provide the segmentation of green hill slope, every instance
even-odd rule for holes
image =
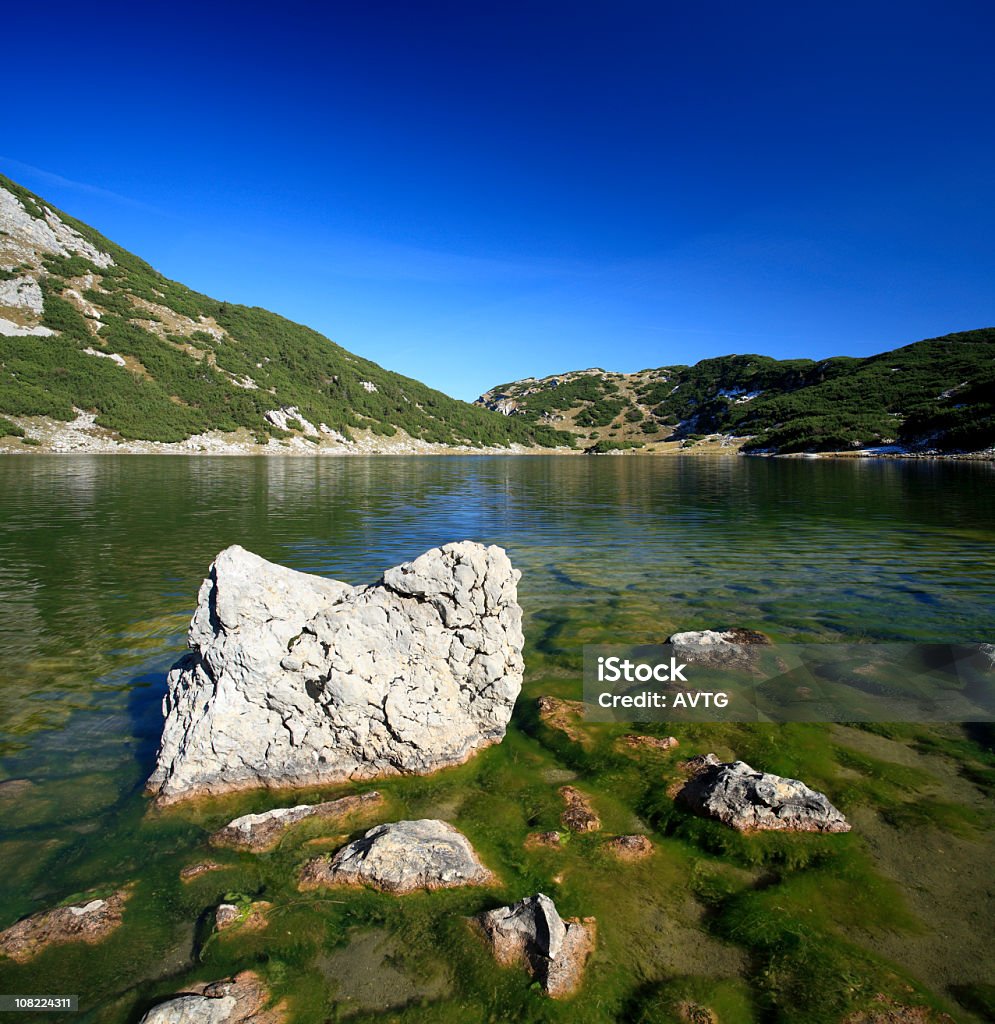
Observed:
[[[84,410],[110,439],[176,442],[209,431],[232,433],[260,443],[293,436],[321,445],[346,443],[358,436],[392,437],[402,431],[419,441],[446,444],[547,446],[572,443],[572,437],[525,419],[510,419],[454,399],[347,351],[317,332],[265,310],[218,301],[162,276],[147,263],[0,175],[0,436],[24,434],[15,418],[40,417],[69,422]]]
[[[825,360],[779,360],[757,355],[729,356],[701,361],[693,366],[671,366],[628,374],[608,373],[598,369],[572,372],[540,380],[530,379],[496,387],[478,399],[478,403],[513,418],[573,431],[592,451],[630,447],[650,447],[657,442],[678,441],[686,445],[716,434],[741,443],[746,451],[796,452],[846,450],[893,445],[911,450],[974,451],[995,447],[995,329],[988,328],[924,340],[868,358],[839,357]]]

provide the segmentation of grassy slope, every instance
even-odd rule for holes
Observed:
[[[128,439],[178,441],[201,431],[248,429],[262,440],[283,434],[263,418],[266,411],[294,405],[313,425],[323,423],[344,434],[364,428],[389,437],[400,429],[424,441],[483,445],[572,443],[570,437],[520,419],[511,420],[457,400],[346,351],[317,332],[260,308],[220,302],[162,276],[145,262],[1,175],[0,186],[15,194],[32,216],[42,217],[45,205],[100,250],[112,255],[115,264],[104,271],[79,256],[45,259],[41,267],[28,271],[38,278],[45,295],[44,325],[60,332],[58,338],[0,337],[0,413],[73,419],[73,407],[97,412],[97,423]],[[99,308],[104,326],[95,333],[96,320],[86,317],[69,289],[80,292],[86,301]],[[83,353],[88,346],[126,357],[128,368]],[[254,391],[234,385],[231,380],[247,376],[259,386]],[[0,418],[0,435],[21,433],[18,427]],[[197,330],[202,318],[215,330]]]
[[[751,438],[746,450],[808,451],[849,449],[891,442],[947,450],[977,450],[995,445],[995,329],[988,328],[929,339],[864,359],[840,357],[822,361],[773,359],[756,355],[726,356],[687,366],[673,366],[627,375],[585,371],[539,381],[521,381],[491,390],[482,401],[505,395],[519,402],[516,415],[533,422],[545,422],[571,429],[601,448],[663,439],[688,440],[716,432]]]

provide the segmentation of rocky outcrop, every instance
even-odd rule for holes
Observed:
[[[594,947],[596,924],[594,918],[564,920],[560,916],[553,901],[546,895],[540,893],[513,904],[483,913],[473,919],[482,932],[498,962],[504,966],[523,965],[550,997],[559,998],[571,995],[579,988],[587,960]]]
[[[434,889],[487,884],[494,876],[480,861],[466,837],[448,823],[433,818],[382,824],[367,831],[363,837],[348,844],[330,857],[315,858],[304,865],[300,881],[300,889],[342,885],[367,885],[382,891],[400,894],[417,890]]]
[[[190,652],[169,672],[162,741],[148,788],[163,804],[198,795],[262,786],[291,787],[406,773],[425,773],[467,760],[475,751],[502,739],[523,679],[521,610],[517,602],[518,573],[502,549],[465,541],[430,550],[413,561],[388,570],[375,586],[355,587],[277,566],[235,545],[219,554],[202,586],[189,633]]]
[[[263,852],[275,847],[288,829],[299,822],[310,819],[342,820],[365,810],[369,810],[382,804],[383,798],[379,792],[374,791],[312,805],[304,804],[283,808],[277,808],[258,814],[247,814],[235,819],[209,837],[212,844],[253,852]]]
[[[18,962],[27,962],[49,946],[74,942],[95,943],[102,941],[121,924],[123,907],[128,897],[128,889],[123,889],[107,897],[90,900],[84,903],[58,907],[35,914],[18,922],[0,933],[0,954]]]
[[[177,996],[150,1009],[139,1024],[280,1024],[286,1017],[283,1005],[267,1008],[269,994],[258,976],[253,971],[243,971],[235,977],[203,985],[193,986],[190,992]]]
[[[800,781],[757,771],[744,762],[720,763],[713,753],[686,762],[691,777],[678,793],[678,799],[698,814],[716,819],[738,830],[779,830],[813,832],[848,832],[850,827],[845,818],[822,793],[813,790]]]
[[[573,786],[562,786],[559,791],[566,804],[566,808],[561,816],[562,823],[569,831],[579,833],[596,831],[600,829],[601,825],[600,819],[592,807],[588,798]]]
[[[750,669],[758,661],[759,649],[770,645],[770,639],[758,631],[736,628],[721,631],[711,630],[681,632],[670,636],[667,643],[673,646],[676,657],[684,661],[707,667],[733,669]]]

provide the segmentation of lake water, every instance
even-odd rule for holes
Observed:
[[[990,463],[673,458],[490,457],[313,459],[25,456],[0,460],[0,779],[30,779],[33,786],[0,790],[0,926],[89,889],[137,882],[123,928],[99,948],[55,947],[25,967],[0,962],[0,992],[79,991],[84,1020],[133,1021],[152,1000],[197,979],[255,964],[301,1021],[392,1016],[392,1020],[635,1019],[701,988],[728,1020],[819,1020],[801,996],[778,996],[764,979],[775,952],[732,933],[687,874],[729,873],[728,884],[760,901],[753,875],[775,855],[764,847],[716,850],[711,839],[672,825],[654,802],[652,777],[671,771],[612,754],[603,735],[584,748],[538,724],[533,709],[537,695],[580,696],[580,649],[587,643],[660,642],[674,630],[742,625],[787,642],[991,640],[995,599],[995,467]],[[494,969],[452,922],[496,901],[482,893],[433,894],[401,902],[363,893],[324,907],[294,898],[293,869],[304,858],[299,846],[266,858],[229,857],[224,870],[182,886],[177,870],[205,854],[205,832],[245,809],[265,809],[266,795],[239,796],[205,808],[150,816],[140,789],[154,759],[165,670],[181,651],[198,586],[216,552],[233,542],[296,569],[360,584],[438,544],[465,538],[502,545],[520,570],[527,647],[525,688],[508,739],[464,767],[428,780],[397,780],[382,788],[405,817],[434,810],[466,830],[504,880],[499,897],[518,898],[542,886],[566,912],[598,915],[601,938],[582,1002],[566,1008],[544,1002],[517,973]],[[851,921],[842,957],[874,959],[847,971],[890,993],[889,972],[962,1019],[973,1020],[993,974],[989,932],[969,965],[962,949],[992,893],[982,865],[990,862],[990,752],[969,729],[869,731],[823,727],[698,727],[681,736],[683,751],[767,759],[754,767],[796,773],[870,818],[819,861],[777,853],[786,904],[808,902],[819,943],[843,943],[831,914],[798,895],[820,870],[836,873],[819,884],[847,900],[847,879],[897,911],[889,939],[871,915]],[[633,866],[625,897],[594,840],[575,840],[563,854],[522,853],[526,830],[557,825],[557,780],[573,775],[596,797],[608,830],[650,829],[659,847],[651,868]],[[900,875],[900,849],[934,836],[962,866],[963,883],[940,900],[952,921],[943,957],[916,924],[927,911]],[[262,894],[283,912],[264,934],[210,941],[202,915],[228,890]],[[379,987],[354,981],[378,949],[396,975]],[[861,986],[828,981],[830,1006],[844,1010]],[[932,821],[904,820],[896,809],[921,805],[924,793],[937,805]]]

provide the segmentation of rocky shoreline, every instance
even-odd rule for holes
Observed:
[[[95,424],[96,414],[76,410],[75,420],[64,422],[41,417],[5,416],[24,431],[25,437],[0,436],[0,455],[94,455],[98,454],[143,455],[306,457],[419,456],[513,455],[520,456],[562,455],[579,456],[587,454],[583,449],[528,447],[514,442],[506,446],[454,445],[423,441],[400,430],[391,438],[361,430],[353,440],[297,433],[285,439],[269,438],[266,444],[259,444],[250,432],[243,430],[232,433],[215,431],[194,435],[178,443],[124,439]],[[735,457],[789,459],[866,459],[950,461],[995,461],[995,450],[955,453],[869,450],[804,453],[742,452],[741,445],[750,439],[742,436],[716,446],[704,443],[686,449],[680,441],[654,443],[642,448],[614,449],[599,455],[637,457],[657,456],[686,458]]]
[[[521,610],[516,597],[520,576],[503,549],[460,540],[387,570],[373,586],[357,587],[276,566],[235,545],[218,554],[201,588],[189,635],[190,652],[170,672],[162,742],[148,790],[158,803],[175,804],[205,795],[256,787],[298,789],[317,780],[354,783],[389,774],[425,774],[462,762],[487,745],[501,742],[523,681]],[[362,790],[313,803],[297,803],[241,815],[205,832],[203,845],[236,857],[267,859],[296,828],[308,826],[320,836],[300,842],[294,872],[298,892],[325,902],[326,890],[365,889],[393,899],[451,889],[478,890],[480,911],[464,920],[500,966],[527,972],[536,990],[553,999],[570,998],[582,987],[588,962],[597,952],[598,925],[594,916],[562,918],[550,896],[508,882],[479,856],[467,834],[441,817],[381,821],[391,804],[378,791]],[[823,794],[796,780],[755,770],[742,761],[722,762],[712,753],[693,756],[677,766],[684,780],[668,797],[687,814],[710,818],[738,832],[844,833],[852,826]],[[24,964],[54,944],[101,942],[126,923],[130,884],[105,897],[36,912],[0,932],[0,955]],[[286,1015],[257,974],[245,972],[217,982],[200,983],[148,1010],[143,1024],[279,1023]],[[570,784],[557,788],[561,830],[531,833],[523,850],[556,858],[571,839],[598,848],[615,871],[634,871],[656,852],[655,841],[641,831],[601,834],[602,823],[591,795]],[[203,911],[212,939],[265,933],[286,903],[264,891],[216,894]],[[766,643],[762,634],[734,629],[674,634],[689,658],[727,660]],[[573,721],[582,704],[540,697],[539,710],[544,723],[583,747],[585,737]],[[627,734],[616,741],[632,753],[671,754],[677,739]],[[229,865],[202,857],[177,870],[184,886]],[[333,852],[314,856],[316,846],[334,846]]]

